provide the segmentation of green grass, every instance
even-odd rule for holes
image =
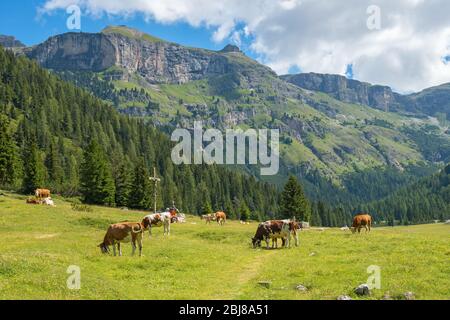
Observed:
[[[134,29],[124,26],[109,26],[102,31],[103,34],[119,34],[126,37],[133,39],[139,40],[143,40],[149,42],[165,42],[165,41],[159,38],[146,34]]]
[[[124,257],[103,256],[96,246],[100,243],[109,224],[126,220],[140,220],[146,213],[97,207],[90,213],[72,212],[70,204],[56,198],[57,208],[25,205],[25,197],[8,194],[0,197],[0,233],[2,237],[0,256],[0,299],[259,299],[333,299],[344,293],[356,298],[351,290],[368,279],[367,267],[374,264],[381,267],[382,289],[374,291],[370,299],[379,299],[388,291],[393,296],[412,290],[418,299],[450,299],[450,241],[448,224],[374,229],[371,234],[354,235],[335,229],[328,229],[323,232],[313,230],[304,232],[300,236],[301,244],[299,248],[275,250],[253,250],[250,246],[250,238],[254,233],[257,224],[243,225],[232,221],[222,228],[214,225],[207,226],[196,217],[189,217],[187,224],[172,226],[172,236],[164,238],[161,229],[156,229],[152,240],[145,236],[144,258],[132,257],[130,245],[123,245]],[[81,267],[81,290],[73,291],[66,288],[67,269],[71,264]],[[310,288],[306,293],[297,292],[294,288],[300,283]],[[259,286],[258,281],[270,281],[273,285],[268,289]]]

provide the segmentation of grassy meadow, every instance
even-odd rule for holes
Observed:
[[[171,237],[163,237],[161,228],[156,229],[151,240],[146,232],[144,243],[144,257],[131,257],[131,245],[123,244],[123,257],[103,256],[97,246],[101,241],[109,224],[126,220],[139,221],[147,213],[96,207],[89,213],[72,211],[71,204],[55,197],[56,208],[26,205],[25,197],[6,193],[0,196],[0,234],[2,238],[0,249],[0,299],[258,299],[333,299],[344,294],[359,300],[353,293],[354,287],[366,282],[369,275],[366,271],[371,264],[381,267],[381,289],[373,291],[371,296],[363,299],[381,299],[387,292],[394,297],[409,291],[414,292],[417,299],[450,299],[450,225],[441,224],[418,226],[374,229],[371,234],[354,235],[338,229],[310,230],[300,233],[301,246],[297,248],[273,250],[253,250],[249,244],[258,224],[242,225],[237,222],[230,222],[224,227],[206,224],[197,217],[189,216],[186,224],[173,224]],[[81,267],[81,290],[69,290],[66,285],[68,276],[67,268],[72,265]],[[260,286],[259,281],[271,281],[270,289]],[[306,292],[297,291],[295,287],[300,284],[309,288]]]

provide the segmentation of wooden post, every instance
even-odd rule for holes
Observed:
[[[161,179],[157,178],[156,173],[156,169],[154,166],[154,173],[153,177],[150,177],[149,179],[154,182],[154,212],[152,213],[156,213],[157,209],[157,186],[159,181],[160,183]]]

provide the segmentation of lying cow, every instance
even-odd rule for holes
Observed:
[[[32,198],[28,198],[26,201],[27,204],[40,205],[42,204],[42,201],[37,199]]]
[[[227,218],[225,213],[223,212],[218,212],[215,214],[215,218],[218,224],[222,226],[226,223],[226,218]]]
[[[135,254],[136,246],[139,245],[139,256],[142,256],[142,249],[143,245],[142,242],[144,230],[148,227],[146,220],[142,223],[124,222],[116,224],[110,226],[104,238],[104,241],[99,245],[101,252],[105,254],[110,252],[109,248],[112,244],[113,248],[113,253],[116,257],[116,243],[119,251],[119,256],[122,256],[121,243],[127,243],[131,242],[132,246],[132,256]]]
[[[163,224],[163,220],[160,213],[159,215],[158,213],[156,214],[149,215],[145,217],[144,218],[142,222],[142,223],[148,225],[149,235],[150,238],[152,235],[152,227],[161,227]]]
[[[356,233],[357,230],[359,234],[360,232],[361,234],[361,229],[364,227],[366,230],[366,232],[371,232],[372,218],[370,215],[366,214],[361,214],[359,215],[358,215],[354,218],[352,228],[351,227],[352,233]]]
[[[54,201],[50,198],[46,198],[43,200],[43,204],[46,204],[44,205],[55,207],[55,205]]]

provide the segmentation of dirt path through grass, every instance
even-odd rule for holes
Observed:
[[[241,294],[241,288],[254,279],[258,276],[258,272],[263,265],[266,260],[273,256],[276,252],[276,250],[272,250],[269,252],[267,252],[263,255],[258,255],[252,262],[248,264],[242,269],[240,271],[237,281],[236,287],[237,292],[233,293],[231,300],[238,299]]]

